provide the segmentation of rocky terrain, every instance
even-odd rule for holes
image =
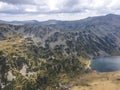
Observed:
[[[62,21],[52,20],[43,22],[33,21],[23,21],[19,22],[19,21],[10,22],[0,21],[0,77],[0,83],[1,83],[0,87],[4,90],[38,90],[36,89],[45,90],[55,90],[55,89],[59,83],[66,84],[70,83],[71,80],[78,75],[81,75],[87,72],[88,72],[88,65],[89,61],[88,59],[95,56],[118,55],[120,55],[120,20],[120,16],[118,15],[108,14],[110,15],[95,17],[90,17],[82,20],[72,21]]]

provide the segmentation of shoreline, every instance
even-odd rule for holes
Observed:
[[[91,65],[90,67],[91,63],[91,58],[88,62],[87,68],[91,70]]]

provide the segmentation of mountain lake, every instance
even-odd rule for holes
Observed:
[[[99,72],[110,72],[120,70],[120,56],[106,56],[104,57],[96,57],[91,59],[90,64],[91,69]]]

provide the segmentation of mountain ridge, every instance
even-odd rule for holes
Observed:
[[[66,20],[58,20],[52,19],[44,21],[32,20],[16,21],[14,20],[15,21],[10,21],[0,20],[0,24],[7,24],[18,25],[31,24],[41,24],[48,25],[54,22],[58,23],[63,22],[74,22],[83,21],[88,19],[88,20],[93,18],[104,17],[108,16],[111,17],[116,16],[120,16],[120,15],[114,14],[108,14],[106,15],[98,16],[88,17],[83,19],[75,20],[68,21]]]
[[[7,25],[3,28],[2,27],[0,28],[5,30],[4,31],[3,34],[1,29],[1,35],[3,38],[5,33],[5,31],[11,32],[13,33],[22,34],[23,36],[30,37],[36,42],[40,42],[43,46],[47,45],[51,48],[53,49],[57,46],[62,47],[59,45],[63,45],[64,52],[67,56],[66,52],[70,52],[69,54],[79,55],[96,56],[100,54],[101,55],[111,55],[111,53],[115,51],[119,52],[120,44],[120,35],[119,37],[120,31],[120,16],[116,15],[109,14],[109,15],[97,17],[88,18],[86,19],[75,21],[70,22],[70,21],[65,22],[59,21],[61,22],[57,24],[56,21],[52,20],[52,23],[52,24],[48,25],[49,21],[46,25],[45,23],[41,24],[33,24],[17,25]],[[70,46],[72,43],[73,47]],[[56,23],[53,24],[53,22],[54,22]],[[90,49],[87,49],[88,48]]]

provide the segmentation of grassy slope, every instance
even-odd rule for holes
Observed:
[[[87,74],[81,75],[83,76],[79,75],[76,77],[71,77],[66,74],[61,72],[62,73],[59,73],[56,77],[52,77],[51,80],[53,81],[53,85],[52,83],[48,86],[47,86],[46,90],[54,90],[55,88],[54,84],[59,82],[65,85],[67,82],[68,86],[71,82],[73,85],[72,90],[119,90],[120,80],[120,72],[103,73],[92,72]],[[24,44],[26,47],[27,43],[25,43],[24,39],[18,36],[14,35],[12,36],[6,37],[8,38],[2,41],[0,41],[0,50],[4,52],[6,56],[11,54],[14,53],[15,53],[22,57],[27,57],[27,55],[25,55],[25,52],[27,52],[27,48],[24,47]],[[34,86],[35,85],[31,85],[35,83],[34,80],[35,79],[31,77],[31,81],[30,79],[26,79],[25,77],[21,76],[21,74],[18,74],[18,77],[14,83],[16,89],[13,90],[17,90],[20,89],[24,85],[23,81],[30,85]],[[86,65],[89,64],[87,59],[86,61],[85,59],[80,57],[79,59],[81,63],[85,63]]]
[[[120,71],[116,71],[118,72],[103,73],[93,72],[85,75],[77,79],[75,84],[77,85],[73,86],[71,90],[119,90],[120,82]]]
[[[8,36],[5,40],[0,41],[0,49],[2,52],[3,50],[5,54],[8,55],[14,53],[18,54],[22,54],[25,50],[26,49],[22,47],[23,45],[23,41],[24,39],[19,36],[15,35],[10,35],[12,36]]]
[[[0,42],[0,51],[3,51],[4,52],[4,56],[9,58],[5,61],[8,61],[5,63],[9,64],[10,69],[9,67],[9,69],[13,71],[14,75],[18,77],[12,82],[11,86],[9,84],[9,87],[3,90],[7,90],[8,88],[12,88],[13,90],[17,90],[25,86],[28,86],[25,84],[28,84],[30,86],[32,84],[34,85],[31,86],[37,86],[35,85],[34,84],[38,84],[35,82],[37,81],[33,82],[38,76],[36,75],[43,75],[44,77],[44,74],[41,74],[42,69],[41,71],[40,69],[36,71],[34,75],[33,75],[28,79],[22,75],[20,74],[18,69],[15,68],[18,68],[14,66],[14,62],[19,62],[19,58],[14,60],[14,57],[15,59],[14,55],[16,56],[15,54],[17,54],[17,56],[18,57],[16,58],[22,57],[22,58],[20,62],[23,62],[23,59],[26,63],[27,61],[28,66],[31,66],[30,70],[31,68],[31,71],[34,66],[35,68],[35,62],[36,60],[34,58],[36,54],[33,53],[33,50],[29,50],[29,48],[28,47],[32,45],[29,41],[25,41],[25,38],[22,37],[17,35],[13,35],[9,36],[5,39],[1,41]],[[64,71],[59,73],[54,70],[54,67],[53,68],[53,70],[51,71],[55,71],[52,73],[57,73],[53,76],[50,76],[49,79],[46,90],[49,90],[51,87],[52,89],[53,90],[55,89],[55,85],[60,82],[60,83],[64,84],[68,83],[72,81],[74,77],[72,76],[77,72],[72,73],[74,74],[72,75],[69,71],[67,72]],[[77,60],[81,60],[80,61],[84,67],[85,66],[88,64],[88,60],[85,60],[85,59],[81,57],[77,57]],[[70,67],[69,64],[73,67],[72,63],[74,64],[78,64],[73,62],[74,61],[68,62],[70,58],[64,57],[66,58],[65,60],[67,59],[66,65],[68,64],[68,67]],[[37,57],[35,58],[41,61],[38,61],[36,67],[38,66],[39,68],[39,63],[43,62],[42,61],[42,59],[47,59],[45,58],[41,58]],[[53,62],[50,62],[54,64],[52,66],[60,65],[59,64],[62,66],[61,62],[63,61],[56,62],[56,61],[55,59],[56,65],[53,60]],[[62,60],[64,59],[55,55],[58,59]],[[46,68],[46,65],[43,64],[43,68]],[[12,56],[11,58],[10,58],[7,56]],[[33,64],[30,63],[34,62],[33,63]],[[41,53],[43,52],[42,50]],[[49,68],[51,68],[52,70],[52,67]],[[47,74],[46,72],[45,75]],[[14,85],[14,88],[11,87],[13,87]],[[9,61],[9,63],[7,62]],[[12,66],[14,67],[11,67]]]

